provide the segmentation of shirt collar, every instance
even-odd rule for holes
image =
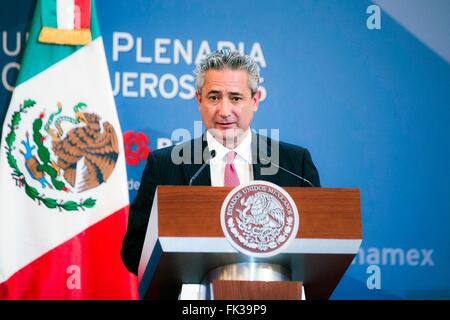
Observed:
[[[232,149],[227,148],[221,143],[215,139],[209,131],[206,132],[206,137],[208,145],[208,150],[216,150],[216,155],[213,160],[217,161],[218,160],[226,161],[226,154],[231,151],[236,151],[237,157],[235,158],[240,158],[250,164],[252,163],[252,152],[251,148],[252,136],[251,131],[252,130],[248,129],[244,138],[241,142],[236,148]]]

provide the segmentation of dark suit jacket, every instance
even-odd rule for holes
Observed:
[[[122,244],[121,255],[123,261],[128,270],[137,274],[138,267],[144,242],[153,199],[157,185],[188,185],[190,180],[204,163],[202,153],[209,154],[204,136],[179,145],[157,150],[149,154],[137,195],[130,208],[130,213],[127,230]],[[308,150],[304,148],[290,144],[274,141],[266,137],[253,134],[252,141],[252,150],[254,162],[253,169],[254,180],[265,180],[284,187],[308,187],[309,185],[300,179],[280,169],[273,175],[265,175],[266,170],[271,164],[267,162],[273,155],[271,151],[275,152],[277,142],[279,153],[278,165],[307,179],[316,187],[320,187],[319,175]],[[211,185],[209,164],[206,165],[191,185]],[[172,152],[185,158],[191,163],[174,164],[171,158]],[[185,150],[190,150],[191,154],[184,154]]]

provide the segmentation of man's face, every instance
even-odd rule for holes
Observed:
[[[248,75],[246,71],[240,70],[235,70],[225,69],[223,70],[210,70],[206,72],[201,96],[197,93],[196,95],[202,119],[207,129],[219,141],[229,148],[233,148],[239,144],[243,135],[249,127],[253,118],[253,114],[257,111],[260,98],[260,90],[252,98],[250,89],[248,85]]]

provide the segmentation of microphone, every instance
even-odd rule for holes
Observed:
[[[204,169],[209,163],[216,155],[216,151],[215,150],[211,150],[210,152],[210,156],[208,160],[204,162],[200,168],[198,170],[191,178],[189,182],[189,186],[192,186],[192,184],[194,181],[198,176]]]
[[[288,173],[305,182],[311,186],[311,187],[315,187],[309,180],[301,176],[294,173],[287,169],[282,167],[276,163],[260,156],[259,159],[260,157],[261,162],[265,162],[265,164],[269,164],[270,163],[274,165],[276,167]]]

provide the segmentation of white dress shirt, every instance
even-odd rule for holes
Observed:
[[[211,186],[224,186],[224,177],[226,162],[226,156],[228,152],[233,151],[237,152],[233,163],[236,169],[240,183],[241,184],[249,182],[253,180],[252,151],[251,145],[252,139],[251,129],[248,129],[246,135],[239,145],[233,149],[228,149],[218,141],[207,131],[206,137],[209,150],[215,150],[216,154],[214,158],[210,162]]]

